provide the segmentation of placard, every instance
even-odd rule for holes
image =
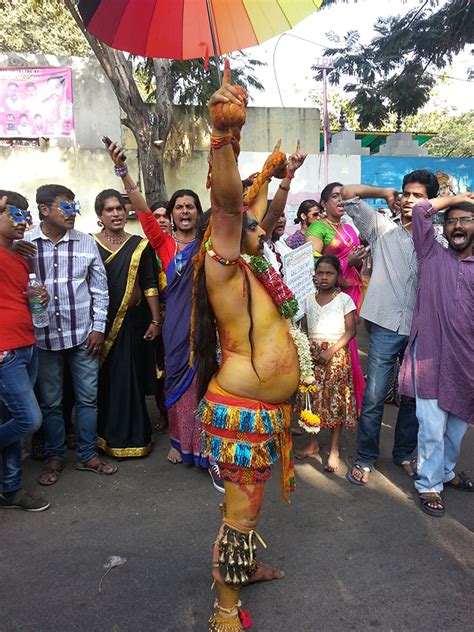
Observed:
[[[306,297],[315,291],[313,282],[314,268],[313,247],[311,243],[307,243],[283,256],[283,277],[286,284],[292,291],[298,301],[299,307],[298,312],[293,320],[300,320],[304,315],[304,307]]]

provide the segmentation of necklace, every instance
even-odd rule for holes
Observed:
[[[346,247],[351,247],[354,243],[352,238],[343,227],[343,224],[339,223],[335,223],[327,218],[323,220],[334,228],[336,233],[340,238]],[[345,240],[344,235],[349,238],[349,242]]]
[[[103,233],[103,237],[110,243],[116,245],[120,245],[124,243],[128,238],[128,237],[127,233],[120,237],[115,237],[109,236],[104,230]]]
[[[197,238],[193,237],[195,238],[188,240],[182,240],[178,239],[174,234],[173,237],[175,241],[176,242],[183,245],[187,245],[193,242]]]

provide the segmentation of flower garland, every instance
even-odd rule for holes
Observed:
[[[300,368],[300,380],[298,388],[297,397],[296,408],[299,413],[299,418],[298,423],[305,431],[315,434],[319,432],[320,428],[320,419],[312,410],[311,402],[312,396],[316,391],[314,372],[314,366],[309,341],[306,335],[297,326],[291,326],[290,332],[297,351]]]
[[[292,292],[284,282],[281,277],[264,257],[243,255],[242,258],[263,286],[272,299],[281,315],[286,319],[290,319],[294,317],[298,310],[298,303]]]

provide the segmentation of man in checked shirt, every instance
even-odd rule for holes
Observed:
[[[51,301],[48,309],[49,325],[35,330],[39,355],[39,367],[38,382],[40,390],[45,438],[45,466],[38,479],[41,485],[52,485],[56,483],[65,464],[65,431],[62,406],[64,366],[67,362],[71,372],[75,402],[75,419],[77,443],[78,470],[110,475],[117,471],[117,466],[102,461],[97,455],[97,388],[100,350],[103,343],[108,304],[108,294],[106,273],[93,238],[74,229],[76,215],[79,211],[73,192],[64,186],[52,184],[39,187],[35,196],[42,223],[24,236],[36,248],[35,273],[50,293]]]

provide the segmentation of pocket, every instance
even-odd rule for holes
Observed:
[[[8,365],[12,363],[15,359],[17,354],[16,350],[9,350],[11,351],[3,352],[3,358],[0,359],[0,367],[3,367]]]

